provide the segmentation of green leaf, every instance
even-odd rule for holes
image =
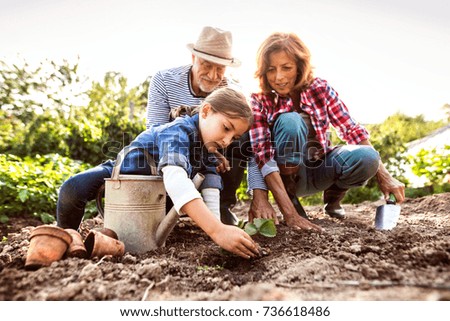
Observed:
[[[23,203],[27,200],[29,195],[28,194],[28,190],[26,189],[22,189],[18,194],[20,201]]]
[[[247,223],[245,226],[244,231],[251,236],[257,234],[258,230],[256,226],[254,225],[256,224],[251,223]]]
[[[39,215],[41,220],[44,224],[50,224],[54,222],[55,221],[55,217],[47,213],[43,213]]]
[[[253,220],[253,222],[258,230],[260,229],[260,228],[268,219],[261,218],[257,218]]]
[[[276,227],[274,222],[271,218],[270,220],[267,220],[260,226],[259,231],[260,234],[266,237],[275,237],[276,235]]]
[[[9,220],[8,216],[4,215],[5,214],[0,214],[0,223],[4,224],[8,222]]]

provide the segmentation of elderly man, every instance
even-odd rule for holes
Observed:
[[[231,86],[230,81],[224,77],[227,67],[238,67],[241,63],[232,56],[232,36],[230,32],[208,26],[203,28],[195,44],[191,43],[187,45],[192,54],[192,64],[159,71],[153,77],[149,89],[147,111],[147,127],[156,124],[163,124],[173,120],[170,115],[171,110],[181,105],[200,105],[204,98],[216,89],[225,86]],[[236,204],[236,191],[243,177],[245,162],[251,154],[245,152],[250,149],[248,136],[244,135],[242,139],[233,143],[224,153],[232,169],[222,172],[223,188],[220,194],[220,215],[218,208],[216,212],[224,224],[237,224],[237,217],[229,210]],[[202,195],[205,200],[215,199],[219,198],[218,190],[202,189]],[[210,204],[217,203],[213,200]]]

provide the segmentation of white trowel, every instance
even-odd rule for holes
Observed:
[[[376,210],[375,223],[375,228],[378,230],[390,230],[394,228],[397,224],[400,215],[401,209],[400,205],[396,205],[396,201],[395,197],[391,194],[389,199],[387,200],[385,205],[378,206]]]

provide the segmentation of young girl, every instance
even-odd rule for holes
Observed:
[[[229,88],[222,88],[209,95],[200,106],[194,109],[185,107],[186,116],[177,118],[171,123],[153,126],[142,133],[129,145],[140,148],[130,152],[124,160],[121,170],[122,174],[150,174],[150,169],[145,159],[143,148],[153,157],[162,176],[166,190],[176,209],[180,213],[185,213],[221,247],[226,250],[245,258],[255,257],[258,253],[256,243],[243,231],[237,227],[223,224],[216,216],[219,208],[219,191],[222,187],[220,176],[216,173],[217,160],[215,155],[218,149],[226,148],[232,141],[238,139],[250,128],[253,118],[252,112],[245,98],[241,93]],[[84,172],[76,175],[63,184],[62,189],[66,190],[63,195],[67,195],[68,186],[75,186],[69,182],[74,179],[79,182],[93,175],[104,175],[105,171],[111,174],[114,163],[110,161]],[[62,215],[68,211],[58,211],[57,216],[58,226],[65,228],[78,228],[84,214],[84,210]],[[209,207],[205,202],[190,180],[199,172],[203,172],[205,179],[200,188]],[[65,200],[59,200],[59,206],[64,206],[64,202],[70,202],[70,196]],[[86,186],[86,189],[98,190],[99,187]]]

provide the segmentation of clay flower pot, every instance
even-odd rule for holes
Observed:
[[[43,266],[48,266],[53,262],[61,259],[64,255],[72,241],[72,236],[65,230],[56,226],[48,225],[42,225],[35,228],[30,235],[30,243],[27,254],[25,265],[25,269],[30,270],[35,270]]]
[[[83,242],[82,237],[76,230],[72,229],[65,229],[72,237],[72,241],[66,253],[68,257],[88,258],[87,257],[87,252]]]
[[[118,236],[117,236],[116,232],[111,229],[103,227],[102,228],[98,228],[92,229],[99,232],[103,234],[113,238],[117,240],[118,240]]]
[[[85,240],[84,244],[86,248],[88,256],[91,258],[96,257],[102,257],[106,255],[118,256],[119,257],[124,255],[125,249],[124,243],[93,229],[88,235]]]

